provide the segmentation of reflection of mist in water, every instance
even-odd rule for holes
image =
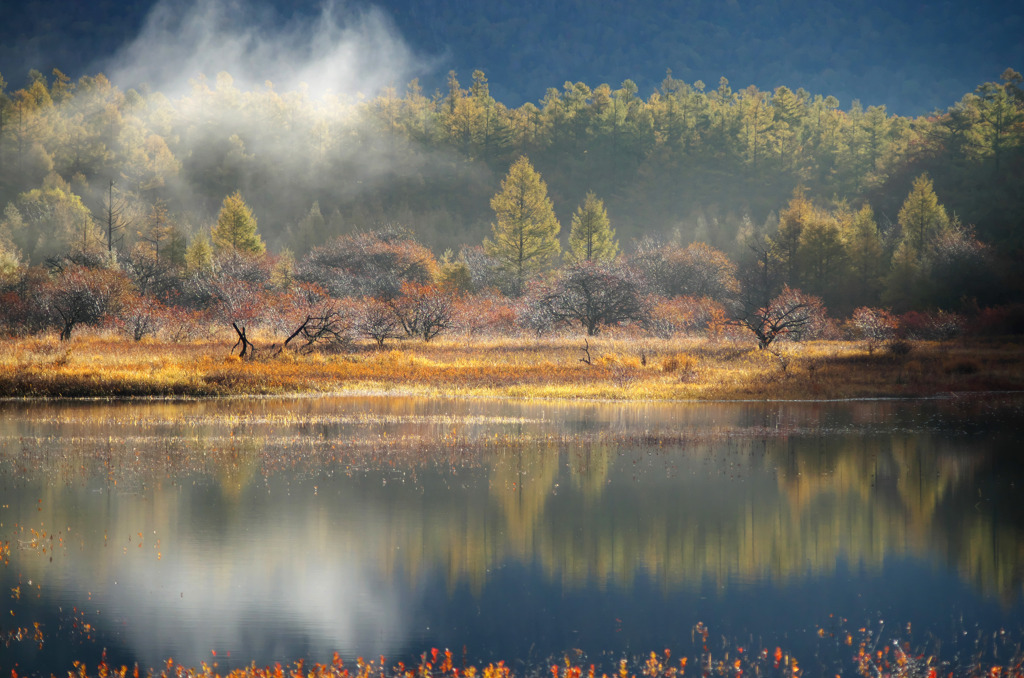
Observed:
[[[517,609],[523,620],[549,608],[555,627],[580,628],[579,618],[601,608],[602,619],[624,618],[624,597],[638,596],[632,618],[644,619],[643,607],[693,623],[665,601],[680,597],[700,603],[708,589],[733,601],[719,615],[787,596],[805,616],[820,615],[814,600],[860,598],[848,589],[856,580],[867,600],[897,568],[908,581],[958,576],[986,596],[998,595],[1019,615],[1019,572],[1024,553],[1021,516],[1005,510],[1021,469],[998,464],[1020,426],[1014,418],[991,418],[983,435],[959,435],[963,423],[936,403],[617,405],[367,398],[11,407],[0,423],[0,485],[14,505],[0,517],[7,525],[67,525],[74,539],[52,562],[16,553],[11,570],[40,582],[57,603],[100,608],[105,625],[144,664],[174,658],[191,664],[229,651],[241,661],[273,662],[302,656],[326,662],[332,652],[395,656],[438,640],[423,631],[440,620],[487,645],[500,647],[516,623],[483,624],[487,605]],[[900,601],[896,613],[921,609],[914,601]],[[636,620],[633,630],[642,641],[651,630]]]
[[[405,587],[398,586],[379,570],[356,526],[339,524],[345,518],[317,508],[308,501],[290,502],[287,485],[275,489],[262,509],[250,496],[231,499],[218,486],[195,489],[157,488],[148,497],[112,495],[105,499],[75,497],[53,498],[78,508],[86,525],[78,529],[74,514],[61,517],[72,526],[68,534],[84,533],[99,515],[109,510],[106,524],[74,540],[75,547],[50,563],[27,558],[16,566],[43,582],[48,594],[84,610],[100,610],[93,625],[105,624],[139,665],[156,666],[170,658],[193,665],[217,655],[222,663],[227,652],[244,661],[271,663],[303,656],[326,662],[333,652],[386,654],[406,643],[409,602]],[[373,521],[361,527],[369,534],[381,527]]]
[[[349,655],[360,653],[387,653],[403,644],[405,618],[397,590],[378,578],[364,563],[349,563],[328,557],[271,558],[281,548],[270,540],[263,549],[232,553],[227,561],[184,562],[172,556],[156,573],[149,563],[115,569],[118,584],[94,600],[124,622],[123,639],[142,665],[153,666],[170,657],[192,664],[210,657],[212,651],[262,663],[290,660],[299,655],[326,662],[335,650]]]

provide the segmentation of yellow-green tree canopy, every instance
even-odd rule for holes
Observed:
[[[501,183],[501,189],[490,201],[497,220],[492,224],[493,240],[485,239],[483,244],[486,253],[497,260],[502,271],[511,276],[514,288],[519,291],[528,276],[543,270],[559,255],[561,249],[558,238],[560,227],[555,215],[552,203],[547,194],[547,186],[524,155],[512,165],[506,177]]]
[[[844,215],[840,221],[845,246],[848,254],[850,267],[859,290],[869,296],[877,293],[880,281],[886,266],[882,239],[870,205],[865,205],[854,214]]]
[[[572,263],[587,261],[612,261],[618,253],[618,244],[615,238],[615,231],[611,227],[603,201],[597,198],[593,192],[588,192],[583,205],[579,206],[573,216],[566,255],[566,259]]]
[[[20,252],[11,239],[11,233],[15,230],[23,227],[23,221],[19,211],[13,204],[8,204],[4,210],[3,215],[0,219],[0,284],[3,284],[13,278],[20,264]]]
[[[34,263],[40,262],[48,257],[69,251],[88,252],[104,249],[102,232],[97,228],[90,213],[78,195],[73,192],[69,184],[56,174],[50,174],[44,182],[43,187],[23,193],[17,198],[16,207],[21,217],[20,221],[13,221],[10,236],[14,244]]]
[[[213,250],[209,240],[204,232],[201,232],[193,238],[186,251],[185,256],[186,269],[190,272],[203,272],[210,271],[213,266]]]
[[[251,210],[246,204],[240,193],[237,191],[225,198],[217,220],[211,234],[215,250],[219,252],[232,249],[240,252],[254,254],[263,254],[265,250],[265,245],[257,232],[257,221]]]
[[[902,234],[901,243],[906,244],[918,256],[922,255],[926,246],[945,231],[949,225],[949,219],[944,207],[938,203],[932,181],[925,174],[914,179],[911,190],[897,215]]]

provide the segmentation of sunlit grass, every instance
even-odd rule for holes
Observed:
[[[356,345],[349,353],[303,355],[264,349],[252,360],[231,355],[227,342],[127,342],[101,335],[83,335],[63,344],[53,336],[0,341],[0,393],[10,396],[78,397],[199,396],[317,392],[381,392],[432,395],[478,395],[528,398],[656,400],[814,399],[932,395],[949,391],[1018,390],[1024,387],[1024,352],[1018,343],[1000,345],[965,342],[945,345],[918,341],[907,355],[871,354],[858,342],[826,341],[781,344],[775,353],[758,350],[750,342],[696,338],[662,339],[613,337],[584,340],[576,337],[525,338],[456,338],[398,342],[380,352],[369,345]]]

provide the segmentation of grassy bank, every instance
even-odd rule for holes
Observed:
[[[252,395],[302,393],[387,392],[521,397],[650,400],[687,399],[819,399],[872,397],[926,396],[949,392],[1024,390],[1024,344],[1016,342],[911,343],[909,352],[896,355],[883,350],[870,353],[860,342],[825,341],[781,344],[777,356],[740,341],[698,339],[591,339],[588,353],[581,338],[509,339],[443,339],[397,342],[381,351],[369,345],[355,345],[346,353],[306,355],[260,349],[253,360],[230,355],[230,342],[218,341],[188,343],[128,342],[120,339],[84,335],[65,343],[51,337],[0,341],[0,394],[10,397],[91,397]]]

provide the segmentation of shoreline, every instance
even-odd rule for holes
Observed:
[[[444,338],[395,342],[382,350],[355,344],[348,352],[271,355],[265,348],[252,360],[231,355],[226,340],[189,343],[133,342],[102,336],[83,336],[62,344],[54,336],[0,341],[0,402],[116,400],[186,400],[223,398],[400,396],[630,402],[812,402],[934,398],[1024,392],[1024,342],[1014,338],[1003,341],[913,342],[910,353],[896,356],[853,341],[814,341],[781,343],[776,354],[759,350],[749,342],[700,338],[657,339],[601,336],[589,345],[594,356],[589,363],[580,359],[579,337],[521,338]]]

